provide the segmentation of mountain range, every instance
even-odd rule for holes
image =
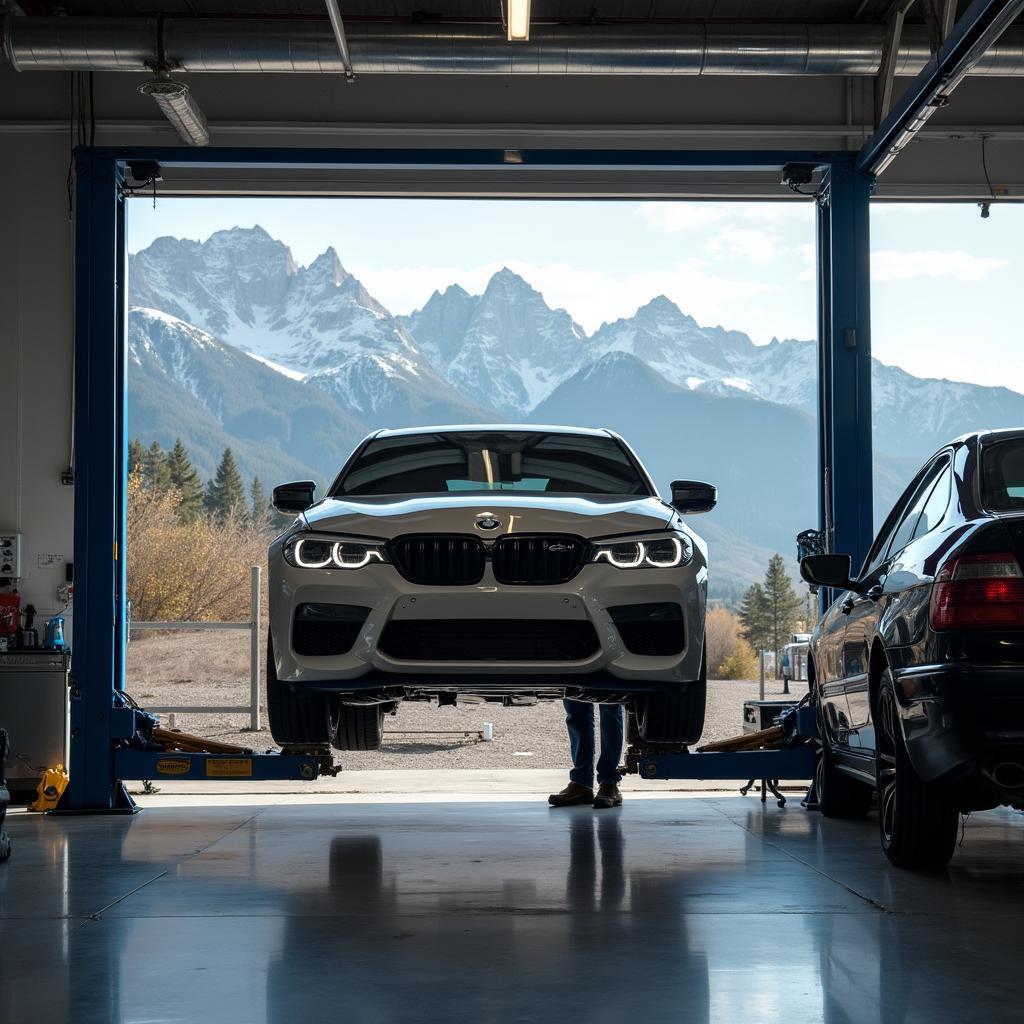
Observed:
[[[712,544],[713,589],[727,599],[762,573],[771,552],[791,552],[796,532],[816,522],[816,344],[791,338],[756,346],[744,332],[700,325],[663,295],[654,297],[630,317],[604,324],[589,336],[566,310],[550,308],[541,293],[508,268],[495,273],[479,296],[453,283],[408,316],[394,316],[344,267],[333,247],[302,267],[285,244],[258,227],[217,231],[205,243],[163,236],[129,259],[129,435],[170,445],[180,435],[201,473],[210,476],[223,447],[232,446],[242,472],[270,483],[303,475],[329,482],[356,441],[376,427],[466,422],[541,422],[611,427],[631,441],[663,490],[674,477],[708,478],[720,487],[720,508],[694,524]],[[943,441],[969,429],[1024,424],[1024,396],[1008,389],[921,378],[874,360],[872,378],[877,511],[887,509],[919,464]]]

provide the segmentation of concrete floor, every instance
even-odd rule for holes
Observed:
[[[891,870],[878,849],[874,822],[847,823],[730,795],[632,794],[621,811],[551,810],[535,798],[419,800],[391,792],[372,804],[338,795],[264,795],[257,803],[218,796],[160,795],[137,817],[46,818],[17,811],[8,818],[15,854],[0,870],[0,1021],[7,1024],[315,1021],[387,1022],[444,1021],[700,1022],[1007,1021],[1021,1019],[1020,933],[1024,917],[1023,818],[1006,810],[973,816],[950,870],[926,877]]]

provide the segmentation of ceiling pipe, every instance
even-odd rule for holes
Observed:
[[[444,25],[349,22],[345,32],[350,60],[363,74],[690,75],[877,75],[882,63],[886,27],[872,24],[805,24],[723,23],[659,25],[533,25],[529,42],[509,43],[497,26],[476,24]],[[3,53],[17,70],[146,71],[163,52],[171,71],[198,72],[346,73],[336,37],[327,21],[271,19],[24,17],[8,15],[3,28]],[[1024,76],[1024,28],[1014,26],[975,66],[974,73],[998,76]],[[895,75],[920,73],[931,57],[926,26],[905,26],[895,62]]]
[[[341,60],[345,77],[347,83],[354,82],[355,77],[347,39],[346,31],[337,0],[326,0],[326,7],[329,19]]]

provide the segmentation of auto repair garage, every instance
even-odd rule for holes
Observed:
[[[0,366],[0,739],[0,813],[0,1018],[4,1021],[295,1021],[326,1013],[358,1020],[614,1020],[627,1014],[691,1021],[1018,1019],[1017,938],[1024,912],[1024,720],[1017,726],[1024,644],[1017,502],[1024,500],[1011,349],[998,414],[980,404],[920,454],[878,463],[880,395],[896,409],[896,456],[914,421],[940,418],[873,350],[872,236],[887,210],[913,206],[921,232],[940,206],[994,225],[1024,196],[1024,0],[842,0],[589,2],[505,0],[150,5],[146,3],[0,3]],[[566,615],[518,547],[485,536],[530,506],[478,490],[524,489],[539,444],[559,452],[559,435],[458,434],[465,458],[470,538],[446,549],[448,584],[469,583],[478,610],[506,583],[519,588],[503,617],[467,611],[464,629],[426,632],[409,602],[432,600],[419,526],[373,545],[374,529],[332,526],[322,511],[398,489],[356,489],[373,467],[438,420],[425,414],[358,451],[326,497],[296,484],[273,495],[280,519],[267,573],[238,578],[236,625],[252,650],[254,697],[241,745],[188,736],[126,678],[132,614],[170,632],[186,612],[147,613],[130,580],[135,423],[129,384],[141,370],[128,307],[143,306],[168,330],[197,308],[196,292],[172,273],[136,256],[132,222],[177,203],[293,200],[547,203],[583,200],[608,213],[630,202],[802,209],[811,232],[787,275],[813,289],[812,451],[787,473],[814,496],[805,531],[783,552],[816,594],[810,639],[792,638],[808,672],[782,713],[734,721],[736,740],[701,741],[709,658],[698,642],[675,694],[700,693],[699,717],[614,671],[568,678],[542,654],[481,687],[511,708],[522,691],[594,708],[626,705],[621,803],[570,797],[555,807],[528,771],[359,771],[345,752],[371,749],[384,712],[428,693],[408,676],[339,696],[274,622],[279,613],[317,638],[374,623],[371,607],[345,619],[304,573],[399,572],[405,581],[380,641],[385,659],[409,650],[557,649],[531,622]],[[693,438],[678,439],[671,496],[659,478],[669,532],[660,540],[623,511],[613,527],[580,527],[580,562],[559,580],[690,571],[701,617],[719,535],[693,539],[717,496],[686,465]],[[594,645],[654,643],[665,623],[635,584]],[[908,318],[928,316],[922,285],[890,250],[886,273]],[[980,284],[950,296],[940,315],[994,316]],[[528,557],[577,557],[565,523]],[[559,601],[583,624],[596,597],[582,585]],[[597,493],[660,497],[630,458],[638,483]],[[934,244],[919,236],[900,248],[935,269]],[[598,428],[609,399],[577,382]],[[218,331],[194,318],[194,343],[212,351]],[[481,694],[442,686],[440,706]],[[503,407],[477,383],[473,409]],[[411,217],[395,246],[414,245],[419,229]],[[1010,259],[975,247],[976,268]],[[192,396],[203,390],[202,371],[187,371]],[[545,485],[561,456],[547,452]]]

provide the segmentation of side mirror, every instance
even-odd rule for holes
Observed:
[[[314,481],[307,480],[282,484],[273,489],[272,504],[277,511],[283,513],[301,513],[313,505],[316,485]]]
[[[808,584],[840,590],[855,590],[856,584],[850,579],[851,567],[851,559],[850,555],[830,554],[819,554],[803,557],[800,562],[800,574]]]
[[[671,483],[672,497],[671,504],[679,512],[683,514],[693,514],[707,512],[713,509],[717,502],[717,488],[713,485],[698,481],[678,480]]]

